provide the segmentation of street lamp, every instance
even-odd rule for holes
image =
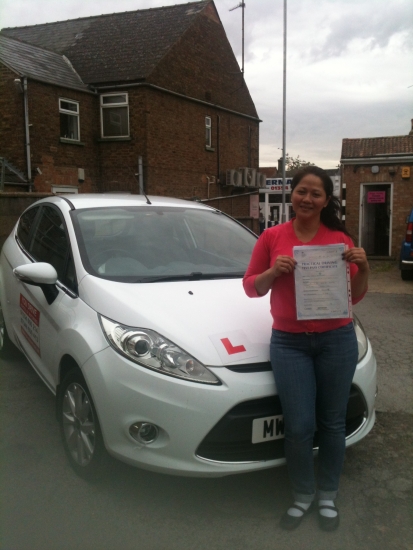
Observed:
[[[286,203],[285,199],[286,191],[286,121],[286,51],[287,43],[286,39],[287,31],[287,0],[284,0],[283,19],[283,126],[282,149],[282,176],[283,180],[282,187],[282,204],[281,223],[284,223],[286,220]]]

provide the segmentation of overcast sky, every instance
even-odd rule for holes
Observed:
[[[325,168],[334,168],[340,160],[342,138],[378,137],[409,134],[413,114],[413,0],[287,0],[287,77],[286,152],[291,156],[315,163]],[[245,79],[262,122],[260,129],[260,166],[273,166],[282,155],[283,73],[283,0],[246,0],[245,15]],[[29,0],[0,0],[0,27],[24,26],[103,14],[185,3],[179,0]],[[241,67],[242,9],[229,10],[240,4],[240,0],[214,0],[231,45]]]

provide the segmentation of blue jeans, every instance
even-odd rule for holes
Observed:
[[[345,419],[350,390],[358,359],[358,347],[353,322],[338,329],[320,333],[289,333],[273,329],[270,348],[271,362],[278,394],[280,398],[284,416],[285,432],[285,451],[289,476],[292,484],[295,499],[301,502],[310,502],[315,498],[316,486],[313,452],[313,436],[317,428],[319,435],[318,471],[317,481],[318,495],[320,499],[334,500],[337,494],[340,476],[344,460],[345,446]]]

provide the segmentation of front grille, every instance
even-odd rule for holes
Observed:
[[[284,457],[284,439],[278,439],[262,443],[252,444],[251,440],[252,434],[252,423],[254,419],[283,414],[281,404],[278,396],[274,396],[240,403],[232,409],[214,426],[201,443],[196,452],[197,457],[220,462],[244,462],[272,460]],[[364,398],[356,386],[352,386],[347,409],[346,424],[346,436],[350,435],[359,429],[362,424],[367,413],[367,409]],[[317,431],[314,438],[314,447],[318,447],[318,436]]]

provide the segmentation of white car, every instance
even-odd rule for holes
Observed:
[[[217,210],[198,203],[168,198],[127,195],[87,195],[54,196],[36,202],[24,212],[3,247],[0,262],[0,349],[15,343],[57,399],[57,413],[66,454],[77,474],[90,478],[104,470],[106,452],[131,465],[171,474],[197,476],[221,476],[273,467],[284,463],[282,413],[269,361],[269,345],[272,321],[269,309],[269,297],[250,299],[245,295],[241,281],[257,237],[244,226]],[[355,319],[360,356],[351,391],[347,416],[347,445],[356,443],[368,434],[375,421],[376,363],[371,346],[359,322]]]

